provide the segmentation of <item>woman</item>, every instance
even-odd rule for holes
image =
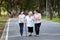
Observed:
[[[26,17],[26,22],[28,29],[28,35],[31,36],[32,36],[34,24],[33,19],[32,13],[33,14],[31,10]]]
[[[36,35],[34,36],[39,36],[39,29],[41,25],[41,15],[38,10],[35,10],[34,13],[34,17],[35,29]]]
[[[23,29],[24,25],[25,15],[23,14],[24,12],[23,10],[19,16],[19,21],[20,31],[21,37],[23,34]]]

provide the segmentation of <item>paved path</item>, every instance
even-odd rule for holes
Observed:
[[[18,19],[16,18],[11,18],[13,19],[9,19],[11,20],[7,22],[5,27],[4,32],[1,38],[1,40],[60,40],[60,23],[56,23],[47,21],[42,21],[42,24],[40,28],[40,33],[39,37],[36,37],[34,36],[35,32],[34,32],[32,37],[28,37],[28,34],[26,37],[27,32],[27,28],[25,26],[24,28],[24,32],[22,37],[20,36],[19,29]]]

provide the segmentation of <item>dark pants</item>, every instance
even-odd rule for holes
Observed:
[[[20,32],[21,36],[23,35],[23,31],[24,23],[19,23],[20,28]]]
[[[41,24],[42,23],[35,23],[35,29],[36,35],[39,35],[39,31]]]

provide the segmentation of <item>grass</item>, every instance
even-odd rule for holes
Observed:
[[[50,21],[56,22],[60,23],[60,18],[56,17],[57,18],[53,18],[51,21],[48,17],[47,20]],[[42,19],[45,20],[46,20],[46,16],[42,16]]]
[[[42,19],[46,20],[46,16],[42,16]]]
[[[53,20],[51,21],[58,22],[60,23],[60,18],[53,18]]]
[[[0,38],[3,32],[4,26],[5,28],[5,24],[7,21],[8,17],[6,16],[0,16]]]

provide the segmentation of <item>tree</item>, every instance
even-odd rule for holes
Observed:
[[[51,1],[53,0],[48,0],[48,8],[50,19],[51,21],[53,18],[53,8],[51,3],[53,3]]]
[[[57,2],[58,8],[58,16],[60,19],[60,0],[58,0],[58,4]]]
[[[42,15],[43,17],[43,12],[45,11],[46,7],[46,0],[36,0],[36,4],[38,8],[38,9]]]

